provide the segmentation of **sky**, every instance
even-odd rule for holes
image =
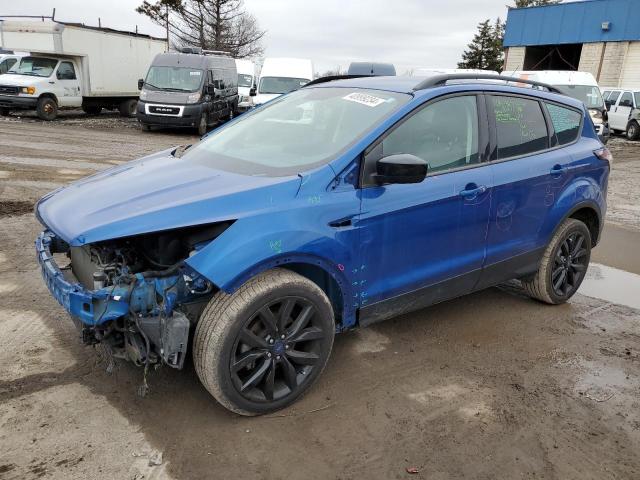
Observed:
[[[341,66],[345,70],[351,61],[374,61],[394,63],[399,74],[418,68],[455,68],[466,46],[472,39],[478,23],[486,19],[505,18],[510,0],[280,0],[245,0],[245,9],[256,17],[261,28],[268,30],[263,43],[266,56],[278,56],[311,58],[318,73]],[[143,0],[112,0],[108,2],[93,0],[25,0],[11,2],[2,0],[0,4],[0,15],[49,15],[55,6],[58,20],[97,25],[99,17],[103,26],[126,30],[135,30],[137,24],[140,33],[164,36],[164,29],[154,24],[146,17],[136,13],[135,9]]]

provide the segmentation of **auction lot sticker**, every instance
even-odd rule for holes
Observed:
[[[372,107],[375,107],[383,103],[385,103],[385,99],[380,98],[369,94],[355,92],[345,96],[343,99],[361,104]]]

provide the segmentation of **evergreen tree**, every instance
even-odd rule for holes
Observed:
[[[502,40],[504,27],[499,17],[492,26],[489,19],[488,19],[478,25],[478,30],[472,41],[462,55],[462,61],[458,63],[458,68],[465,69],[480,69],[501,71],[503,64]]]

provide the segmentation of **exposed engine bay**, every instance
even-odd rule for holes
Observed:
[[[102,343],[114,357],[126,359],[142,366],[164,363],[173,368],[182,369],[187,352],[190,328],[197,320],[202,309],[217,289],[212,283],[189,267],[184,261],[222,233],[233,222],[222,222],[210,225],[190,227],[123,238],[74,247],[60,241],[51,246],[53,252],[66,254],[71,263],[62,269],[68,280],[82,285],[86,290],[102,294],[91,306],[84,305],[93,311],[93,325],[77,321],[82,330],[83,341],[88,344]]]

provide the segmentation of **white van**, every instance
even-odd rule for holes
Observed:
[[[262,67],[260,74],[260,78],[255,92],[254,105],[260,105],[269,101],[281,95],[298,89],[305,85],[313,79],[314,75],[313,65],[310,59],[288,58],[266,58]]]
[[[28,56],[28,52],[17,52],[4,50],[0,50],[0,75],[4,74],[17,62],[24,56]]]
[[[598,135],[605,144],[608,139],[609,135],[608,117],[600,89],[593,75],[587,72],[551,70],[545,71],[528,71],[502,72],[502,75],[515,77],[542,82],[557,87],[566,95],[581,101],[586,105],[589,111]]]
[[[640,89],[610,88],[604,87],[602,93],[608,112],[610,130],[617,132],[625,133],[628,139],[632,140],[636,140],[640,139]]]
[[[255,86],[256,82],[255,73],[255,64],[249,60],[237,59],[235,60],[238,77],[238,93],[239,97],[238,110],[243,111],[253,106],[253,100],[250,94],[251,89]]]

